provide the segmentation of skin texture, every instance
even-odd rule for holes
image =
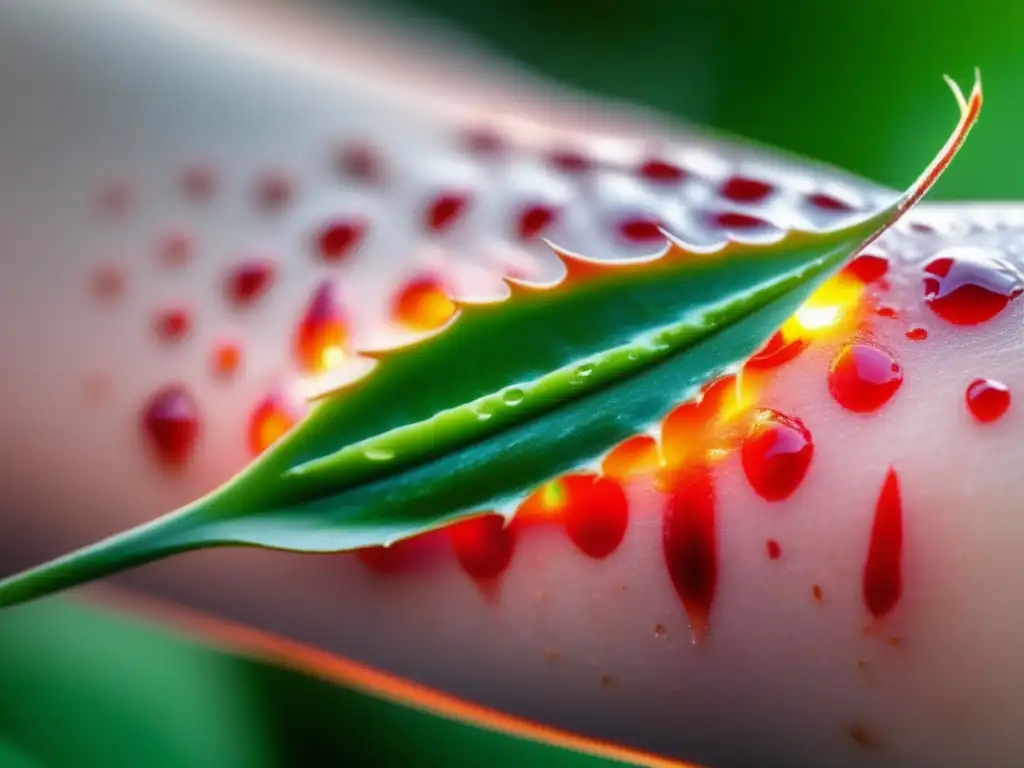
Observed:
[[[725,210],[756,215],[782,227],[828,224],[839,215],[807,203],[806,195],[824,192],[866,209],[888,199],[888,191],[775,155],[726,147],[633,113],[591,106],[543,85],[528,90],[482,62],[470,75],[421,50],[388,69],[364,49],[326,56],[331,34],[362,40],[353,28],[278,26],[257,15],[208,18],[185,7],[95,0],[71,11],[57,3],[11,4],[0,10],[0,98],[10,106],[0,133],[0,318],[5,376],[0,423],[0,563],[9,573],[185,503],[227,479],[249,459],[248,419],[268,392],[295,398],[313,386],[292,361],[295,327],[319,280],[334,279],[353,347],[368,346],[396,331],[390,307],[396,291],[422,272],[438,273],[456,295],[488,296],[500,291],[503,271],[552,280],[560,270],[537,236],[517,237],[523,206],[539,203],[561,211],[544,236],[591,257],[644,255],[661,244],[623,240],[614,233],[621,220],[654,215],[675,235],[705,244],[725,235],[697,212]],[[1019,301],[977,327],[943,321],[923,300],[922,265],[948,247],[994,248],[1016,265],[1024,213],[1013,208],[922,206],[872,250],[890,259],[886,291],[874,285],[856,305],[855,319],[821,333],[804,353],[760,379],[751,404],[801,419],[816,446],[807,474],[788,498],[770,503],[754,493],[735,450],[716,463],[718,578],[705,642],[691,643],[691,622],[666,569],[662,539],[667,497],[649,475],[628,482],[629,526],[622,543],[606,558],[591,558],[572,545],[560,520],[521,527],[510,563],[499,579],[481,583],[468,577],[445,534],[422,543],[419,558],[396,573],[381,574],[354,555],[314,556],[234,550],[190,554],[125,575],[122,583],[309,643],[482,704],[593,737],[709,765],[1015,765],[1024,753],[1020,735],[1023,625],[1016,606],[1022,578],[1014,564],[1020,541],[1015,406],[993,424],[979,424],[965,408],[964,391],[975,377],[995,378],[1015,392],[1024,382]],[[845,410],[828,391],[828,367],[843,344],[866,333],[900,362],[904,381],[888,403],[871,415]],[[862,592],[875,508],[890,466],[898,475],[903,509],[902,595],[884,618],[873,621]],[[202,431],[186,466],[171,471],[157,460],[138,422],[147,398],[170,381],[182,381],[196,401]],[[224,275],[252,255],[274,259],[277,278],[260,301],[240,312],[223,299]],[[363,240],[337,263],[324,263],[315,246],[320,226],[340,215],[369,222]],[[338,147],[370,141],[383,173],[369,181],[338,172]],[[424,223],[438,194],[464,190],[470,205],[452,227],[436,232]],[[154,332],[154,311],[183,307],[195,321],[183,342],[162,344]],[[767,180],[775,191],[757,204],[729,202],[723,184],[739,173]],[[242,366],[227,379],[211,370],[211,352],[224,338],[240,345]],[[466,150],[468,131],[494,128],[513,145],[498,156]],[[636,169],[652,155],[687,169],[684,182],[645,179]],[[597,160],[584,176],[554,168],[547,155],[568,148]],[[265,174],[284,174],[292,193],[280,208],[259,202]],[[209,199],[181,190],[181,175],[197,165],[213,173]],[[125,281],[117,297],[96,295],[97,265],[115,264]],[[127,211],[111,211],[110,180],[132,187]],[[167,236],[179,232],[193,242],[183,259],[167,254]],[[928,329],[924,342],[905,337],[911,325]],[[516,118],[494,122],[496,102]],[[408,87],[410,73],[428,73],[422,86]],[[871,309],[880,303],[897,309],[895,319]]]

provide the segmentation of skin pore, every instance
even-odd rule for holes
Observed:
[[[824,169],[757,151],[729,148],[627,112],[597,109],[545,86],[515,86],[483,66],[471,77],[419,51],[390,71],[377,68],[370,45],[319,56],[355,28],[323,28],[302,54],[302,31],[238,16],[212,19],[185,6],[95,0],[71,11],[52,2],[0,10],[0,96],[19,107],[4,116],[0,156],[0,308],[6,376],[0,418],[0,561],[9,573],[188,502],[231,476],[299,414],[313,373],[343,376],[352,352],[399,331],[433,328],[452,310],[443,294],[500,296],[502,273],[553,280],[561,269],[539,238],[594,257],[644,255],[661,247],[658,225],[697,243],[758,233],[764,226],[823,226],[887,200],[887,191]],[[1022,212],[1014,208],[923,206],[887,235],[745,376],[737,414],[709,396],[708,439],[724,441],[707,472],[670,480],[639,468],[598,489],[580,481],[544,490],[513,528],[445,531],[382,554],[313,556],[236,549],[194,553],[128,573],[119,582],[326,649],[487,706],[611,742],[710,765],[1013,765],[1021,759],[1020,577],[1015,393],[1024,381],[1019,335]],[[999,384],[1009,389],[1011,405],[1000,415]]]

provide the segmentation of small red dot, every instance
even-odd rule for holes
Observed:
[[[469,200],[468,195],[464,193],[450,192],[440,194],[428,204],[425,217],[425,225],[431,232],[441,232],[451,228],[456,223],[466,210]]]
[[[989,379],[976,379],[971,382],[966,391],[966,400],[969,411],[979,422],[986,423],[995,421],[1005,414],[1010,405],[1011,397],[1009,388],[1002,383]]]
[[[158,311],[154,320],[154,329],[157,336],[161,341],[170,342],[178,342],[183,340],[191,330],[192,324],[191,316],[187,310],[179,308],[170,308]]]
[[[214,375],[220,378],[232,378],[237,372],[241,365],[242,353],[240,346],[234,342],[226,341],[218,344],[213,351],[211,363]]]
[[[123,216],[128,213],[135,201],[135,189],[132,183],[123,178],[113,178],[105,181],[99,186],[96,195],[96,205],[100,212],[105,215],[115,217]]]
[[[366,184],[379,184],[383,178],[383,165],[379,156],[369,144],[359,141],[355,141],[343,146],[338,153],[337,163],[341,174],[350,179]]]
[[[559,213],[558,209],[544,204],[527,205],[521,212],[518,221],[518,235],[521,240],[528,240],[540,236],[556,219]]]
[[[276,266],[272,260],[260,258],[251,258],[236,266],[227,276],[225,283],[225,294],[229,301],[239,307],[247,306],[253,303],[266,293],[276,275]]]
[[[674,182],[681,181],[686,175],[682,168],[677,165],[663,160],[655,159],[648,159],[640,166],[639,171],[640,175],[650,180],[660,182]]]
[[[340,220],[329,223],[320,230],[317,239],[318,252],[323,260],[329,262],[337,262],[349,256],[363,241],[369,224],[362,217],[346,220]]]
[[[890,305],[886,305],[878,305],[876,309],[878,316],[889,319],[898,319],[899,315],[898,310]]]
[[[126,279],[123,270],[112,264],[101,264],[94,269],[90,282],[91,291],[96,298],[102,301],[113,301],[118,299],[123,295]]]
[[[720,194],[731,201],[743,203],[758,203],[765,199],[773,190],[771,185],[763,181],[737,176],[729,179],[721,188]]]
[[[179,267],[187,263],[194,251],[194,243],[192,237],[183,232],[174,232],[164,236],[159,247],[160,259],[166,266]]]
[[[258,205],[265,210],[272,211],[277,211],[285,207],[290,201],[293,195],[293,185],[289,178],[282,172],[269,172],[257,180],[255,193]]]
[[[463,136],[463,143],[467,151],[479,155],[487,155],[491,156],[499,154],[508,147],[504,137],[495,129],[484,126],[476,126],[466,130]]]

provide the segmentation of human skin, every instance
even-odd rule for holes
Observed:
[[[0,415],[0,557],[10,572],[178,507],[227,480],[252,457],[247,433],[255,406],[271,391],[294,397],[313,385],[294,364],[294,330],[313,289],[325,278],[336,281],[354,350],[393,330],[394,292],[420,273],[441,273],[454,293],[501,295],[501,271],[554,280],[560,268],[538,236],[594,257],[644,255],[661,243],[618,237],[616,223],[657,220],[676,235],[707,244],[724,233],[698,221],[697,211],[713,208],[757,215],[785,227],[835,224],[840,214],[806,202],[808,194],[829,194],[865,211],[890,198],[887,191],[834,172],[763,152],[729,148],[626,111],[599,108],[545,86],[515,86],[481,62],[470,75],[425,52],[383,72],[371,49],[333,53],[330,38],[366,40],[352,31],[317,25],[317,36],[249,15],[205,16],[188,8],[93,0],[70,9],[56,2],[0,7],[0,169],[0,316],[5,377]],[[924,301],[922,265],[949,247],[995,248],[1014,266],[1024,214],[1012,207],[923,206],[872,249],[889,258],[888,289],[872,284],[850,313],[858,317],[816,334],[808,349],[759,378],[750,404],[802,420],[815,444],[807,474],[784,500],[767,501],[755,493],[735,449],[714,463],[717,581],[707,617],[688,612],[670,576],[663,541],[671,494],[656,476],[640,473],[625,481],[630,518],[624,540],[607,557],[590,557],[574,545],[559,517],[516,526],[513,556],[497,579],[472,579],[444,532],[413,546],[413,559],[389,570],[352,554],[323,556],[227,549],[183,555],[123,576],[125,584],[320,647],[491,707],[614,743],[712,765],[1016,765],[1022,758],[1020,683],[1019,546],[1016,410],[982,425],[965,408],[965,389],[978,376],[998,380],[1015,392],[1024,380],[1019,301],[972,327],[950,323]],[[828,388],[828,368],[844,344],[868,334],[900,363],[904,382],[877,412],[855,413],[839,404]],[[194,396],[201,432],[182,467],[160,461],[139,422],[148,397],[177,380]],[[898,476],[902,515],[899,585],[883,612],[864,595],[877,503],[890,469]],[[224,299],[224,275],[252,256],[274,260],[277,276],[265,296],[240,310]],[[368,222],[361,240],[334,263],[317,251],[318,231],[338,219]],[[723,184],[738,173],[770,181],[768,201],[745,205],[724,199]],[[381,162],[379,175],[339,170],[338,152],[367,141]],[[184,308],[193,328],[177,343],[156,338],[154,312]],[[431,206],[448,192],[466,192],[467,207],[450,227],[429,223]],[[224,338],[240,345],[242,365],[231,375],[217,375],[210,356]],[[512,145],[495,155],[467,148],[469,134],[492,127]],[[645,178],[636,168],[652,156],[683,166],[688,179]],[[534,204],[560,211],[548,227],[522,238],[523,210]],[[583,173],[559,168],[547,155],[570,148],[593,160]],[[260,184],[267,178],[286,178],[288,194],[276,198]],[[516,119],[492,125],[497,104]],[[924,341],[906,337],[911,326],[928,330]]]

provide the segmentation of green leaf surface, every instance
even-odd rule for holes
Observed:
[[[0,605],[12,604],[166,555],[198,547],[237,544],[307,551],[339,551],[390,543],[492,510],[509,517],[532,489],[561,474],[592,466],[620,441],[652,430],[675,406],[694,397],[703,385],[747,360],[846,259],[879,234],[923,195],[955,154],[981,107],[980,87],[976,84],[969,104],[954,86],[962,114],[957,130],[916,184],[890,207],[836,230],[816,232],[790,231],[772,243],[728,242],[714,251],[698,251],[671,240],[662,253],[640,261],[598,262],[551,247],[567,268],[565,277],[553,286],[537,286],[509,280],[510,294],[505,300],[481,304],[462,303],[450,324],[434,335],[398,350],[368,354],[377,364],[368,376],[323,398],[296,429],[227,485],[178,512],[0,584]]]

